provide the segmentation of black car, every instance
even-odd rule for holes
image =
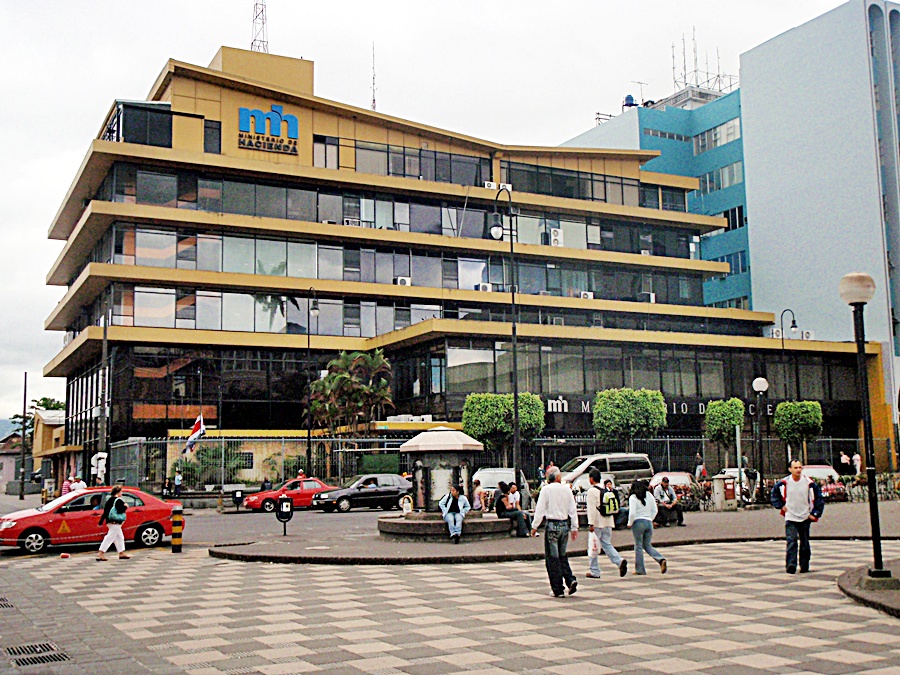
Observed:
[[[311,506],[330,513],[336,509],[341,512],[346,512],[355,507],[380,507],[386,511],[395,507],[400,508],[400,499],[408,494],[412,494],[412,483],[397,474],[369,474],[355,476],[344,482],[341,488],[324,491],[314,495]]]

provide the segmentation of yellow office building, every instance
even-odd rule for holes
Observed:
[[[857,437],[859,421],[853,344],[764,338],[771,313],[704,307],[702,280],[727,272],[727,265],[698,259],[698,235],[726,227],[725,220],[685,212],[686,193],[697,188],[697,180],[641,170],[656,152],[505,146],[319,98],[313,92],[313,63],[223,47],[206,68],[169,60],[145,101],[115,101],[50,228],[49,237],[66,242],[46,281],[68,288],[45,328],[66,333],[65,346],[45,369],[45,375],[67,377],[66,442],[90,455],[103,432],[101,400],[104,344],[109,367],[109,441],[188,427],[201,408],[207,423],[228,430],[303,429],[306,383],[340,350],[384,349],[393,365],[396,412],[458,421],[467,392],[511,392],[511,275],[517,279],[519,389],[539,394],[548,403],[547,437],[572,438],[590,435],[590,401],[597,390],[619,386],[661,388],[669,405],[669,433],[698,435],[705,401],[736,396],[752,402],[751,381],[762,374],[770,380],[769,403],[796,398],[822,401],[827,435]],[[890,436],[890,417],[882,396],[879,346],[869,345],[876,438]],[[491,215],[496,209],[503,216],[503,240],[490,237]],[[313,296],[320,311],[309,316]]]

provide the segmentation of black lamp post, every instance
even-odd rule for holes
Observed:
[[[865,348],[864,307],[873,297],[875,290],[875,283],[870,275],[863,273],[849,273],[842,278],[839,285],[841,299],[853,308],[854,332],[857,351],[857,371],[860,401],[863,420],[867,483],[874,558],[874,567],[868,569],[868,576],[875,578],[891,578],[891,571],[885,569],[883,564],[876,477],[872,425]]]
[[[757,484],[762,488],[763,494],[762,496],[765,500],[764,463],[764,455],[762,443],[762,409],[764,396],[769,387],[768,381],[763,377],[756,377],[752,383],[752,387],[757,396],[756,407],[756,431],[755,438],[758,451],[759,461],[757,469],[758,475],[758,479]]]
[[[319,316],[319,309],[315,289],[310,286],[307,304],[307,368],[311,363],[311,336],[312,332],[311,319]],[[311,435],[312,425],[311,405],[312,401],[311,395],[313,379],[311,373],[308,382],[307,421],[306,466],[306,472],[312,476],[312,469],[311,465],[312,457]],[[286,480],[288,476],[282,476]]]
[[[513,208],[511,192],[504,186],[495,195],[489,228],[490,238],[499,241],[503,238],[503,226],[502,217],[498,210],[498,201],[502,193],[506,193],[508,198],[509,232],[510,286],[512,321],[511,335],[512,351],[513,420],[513,442],[512,465],[517,473],[521,463],[520,450],[520,438],[518,394],[517,337],[517,308],[516,304],[517,282],[517,273],[514,256],[514,232],[517,237],[517,232],[513,226]]]

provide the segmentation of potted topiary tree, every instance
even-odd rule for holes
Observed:
[[[716,444],[718,449],[716,457],[718,469],[725,466],[725,459],[729,449],[735,445],[736,433],[735,428],[743,425],[745,410],[744,402],[737,398],[732,398],[728,400],[719,400],[711,401],[707,404],[705,416],[705,437]]]
[[[513,433],[513,394],[501,394],[478,393],[467,395],[464,404],[462,419],[464,432],[484,444],[486,449],[493,451],[502,451],[503,465],[508,466],[508,449],[511,445]],[[518,397],[519,401],[519,422],[520,438],[525,441],[529,441],[543,431],[545,425],[544,404],[538,396],[530,393],[520,393]]]

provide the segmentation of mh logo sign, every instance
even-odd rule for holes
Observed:
[[[283,107],[279,105],[271,105],[271,112],[265,113],[261,110],[245,108],[239,108],[239,133],[238,144],[241,148],[297,155],[297,140],[299,136],[299,122],[296,116],[283,114]],[[282,138],[282,125],[286,125],[287,139]]]

